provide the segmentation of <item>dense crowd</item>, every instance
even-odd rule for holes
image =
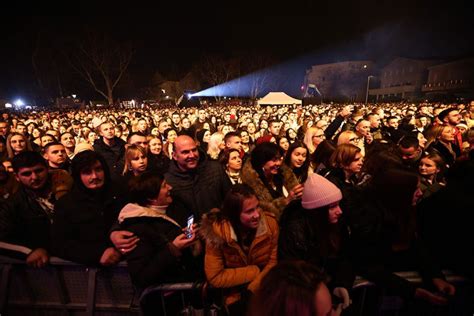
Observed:
[[[472,280],[473,252],[467,211],[473,211],[472,182],[474,174],[474,106],[473,102],[462,104],[399,103],[375,104],[340,104],[269,106],[222,105],[197,108],[83,109],[49,111],[3,112],[0,121],[0,241],[25,246],[32,250],[25,258],[27,264],[40,268],[46,266],[52,255],[85,265],[112,266],[125,259],[133,282],[140,291],[153,284],[205,280],[213,288],[222,289],[225,308],[230,314],[243,314],[251,301],[248,313],[254,315],[327,315],[333,309],[350,313],[355,275],[361,275],[381,288],[410,302],[424,301],[434,305],[448,304],[457,293],[455,286],[446,281],[441,269],[450,268]],[[424,283],[421,287],[392,273],[403,270],[419,271]],[[143,302],[145,311],[153,310],[156,300],[152,297]],[[373,312],[377,309],[377,299],[373,299]]]

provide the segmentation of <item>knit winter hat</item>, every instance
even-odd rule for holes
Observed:
[[[342,199],[342,194],[340,190],[331,182],[325,178],[317,174],[313,174],[309,175],[304,185],[302,199],[301,203],[304,209],[314,209],[326,206],[339,201]]]

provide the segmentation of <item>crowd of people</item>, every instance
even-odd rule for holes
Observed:
[[[225,309],[229,314],[282,315],[327,315],[334,310],[350,314],[355,276],[359,275],[375,283],[380,293],[394,293],[408,302],[427,302],[434,305],[448,304],[457,294],[457,288],[445,279],[441,269],[449,268],[472,280],[473,250],[467,213],[474,209],[471,193],[474,174],[474,106],[473,102],[462,104],[341,104],[266,106],[204,106],[200,108],[80,109],[16,112],[3,112],[0,121],[0,241],[30,247],[25,263],[38,268],[47,266],[51,255],[86,265],[112,266],[126,259],[132,282],[140,291],[154,284],[204,280],[211,288],[222,289]],[[411,283],[393,272],[406,270],[419,271],[423,285]],[[144,310],[153,311],[155,300],[147,299]],[[373,299],[373,311],[377,310],[378,299]]]

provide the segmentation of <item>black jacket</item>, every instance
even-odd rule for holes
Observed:
[[[231,187],[231,183],[220,164],[217,162],[205,160],[205,155],[200,152],[200,160],[196,169],[189,172],[182,172],[178,167],[175,161],[171,161],[168,172],[165,175],[165,180],[173,187],[171,194],[173,199],[172,208],[178,210],[180,215],[178,218],[175,214],[170,214],[180,225],[185,226],[187,217],[192,213],[196,216],[195,220],[199,220],[203,214],[214,208],[220,208],[226,194]]]
[[[54,254],[65,259],[80,263],[91,265],[98,265],[103,252],[109,247],[112,247],[109,237],[109,229],[115,221],[121,208],[125,204],[123,199],[124,195],[114,186],[109,186],[100,192],[92,193],[76,185],[71,192],[67,194],[56,203],[56,217],[52,226],[53,250]]]
[[[318,233],[319,228],[314,219],[309,213],[310,211],[304,209],[301,205],[301,201],[297,200],[290,203],[283,212],[280,219],[280,231],[278,247],[278,260],[304,260],[313,264],[324,270],[331,278],[330,287],[344,287],[351,290],[355,277],[352,266],[349,260],[347,247],[349,235],[347,228],[344,224],[339,223],[341,242],[340,250],[336,254],[328,252],[325,246],[323,246],[323,241]]]
[[[126,142],[119,138],[115,137],[115,142],[113,146],[109,146],[105,144],[102,137],[94,141],[94,150],[102,156],[105,160],[109,169],[111,177],[116,180],[122,174],[124,167],[124,162],[125,146]]]
[[[194,281],[203,276],[202,257],[193,257],[189,248],[179,251],[171,245],[172,241],[183,232],[177,225],[163,218],[157,217],[141,216],[143,217],[133,217],[125,219],[121,224],[122,229],[132,232],[141,239],[135,249],[126,256],[129,271],[133,283],[140,288],[144,288],[150,285],[160,283],[172,283],[188,281]]]

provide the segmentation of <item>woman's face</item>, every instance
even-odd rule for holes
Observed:
[[[172,130],[168,132],[168,134],[167,141],[171,143],[175,143],[174,142],[177,137],[177,135],[176,131]]]
[[[265,175],[274,175],[278,174],[280,167],[282,163],[282,157],[278,156],[276,156],[271,160],[267,161],[263,166],[263,170]]]
[[[287,151],[289,147],[289,143],[287,138],[285,137],[281,137],[283,138],[280,138],[279,142],[279,146],[286,152]]]
[[[417,136],[419,142],[419,146],[424,149],[427,142],[427,140],[422,133],[418,133]]]
[[[262,120],[260,123],[260,129],[267,129],[268,127],[268,122],[266,120]]]
[[[454,141],[455,137],[454,129],[448,126],[445,126],[440,136],[441,141],[450,142]]]
[[[190,120],[187,118],[183,118],[181,122],[181,124],[184,129],[188,129],[190,126]]]
[[[240,156],[239,152],[235,151],[232,151],[229,156],[229,158],[227,166],[229,170],[236,172],[236,171],[240,171],[242,167],[242,160],[240,157]]]
[[[257,229],[259,225],[260,219],[260,208],[258,199],[254,195],[253,197],[248,198],[243,201],[242,210],[240,214],[240,219],[241,223],[245,228],[252,229]]]
[[[205,129],[209,131],[210,130],[210,126],[208,122],[205,122],[203,125],[203,129]]]
[[[307,156],[307,149],[302,147],[297,147],[291,154],[291,164],[293,168],[299,168],[303,165],[306,160]]]
[[[229,125],[225,125],[224,127],[223,125],[222,132],[224,135],[225,135],[231,131],[231,127]]]
[[[129,168],[134,174],[138,174],[142,173],[146,170],[147,166],[147,157],[141,153],[139,152],[130,160],[130,164]]]
[[[295,131],[292,129],[290,129],[288,133],[288,135],[290,138],[291,139],[296,139],[297,135]]]
[[[363,165],[363,157],[361,153],[357,153],[353,161],[352,161],[347,167],[343,168],[351,174],[355,174],[360,172]]]
[[[323,130],[319,129],[317,129],[314,133],[312,137],[312,141],[314,146],[316,147],[322,142],[325,140],[325,136]]]
[[[210,131],[208,130],[204,133],[203,137],[203,141],[204,143],[208,143],[210,139],[211,135]]]
[[[150,140],[149,145],[149,149],[151,153],[155,155],[159,155],[161,153],[162,147],[162,142],[158,138],[154,138]]]
[[[339,220],[342,214],[342,211],[339,205],[339,202],[337,202],[330,205],[329,204],[329,208],[328,212],[329,212],[328,216],[328,220],[330,224],[336,224]]]
[[[93,144],[94,142],[97,138],[97,134],[95,132],[91,131],[88,135],[88,140],[90,144]]]
[[[240,135],[241,137],[241,142],[244,144],[248,144],[250,140],[249,135],[247,131],[242,131]]]
[[[250,134],[254,134],[256,131],[256,129],[255,124],[251,123],[250,122],[247,126],[247,130]]]
[[[18,153],[26,150],[26,144],[25,140],[22,136],[18,135],[13,135],[15,136],[11,137],[10,143],[11,147],[15,153]]]
[[[420,159],[419,172],[421,176],[428,177],[434,175],[435,175],[440,171],[435,162],[427,157]]]
[[[165,181],[167,180],[163,180],[162,185],[161,183],[160,191],[156,200],[156,205],[162,206],[166,206],[170,204],[171,204],[172,200],[171,193],[172,187]]]
[[[39,129],[35,128],[31,131],[33,132],[31,133],[34,139],[38,138],[38,136],[39,138],[41,134]]]

